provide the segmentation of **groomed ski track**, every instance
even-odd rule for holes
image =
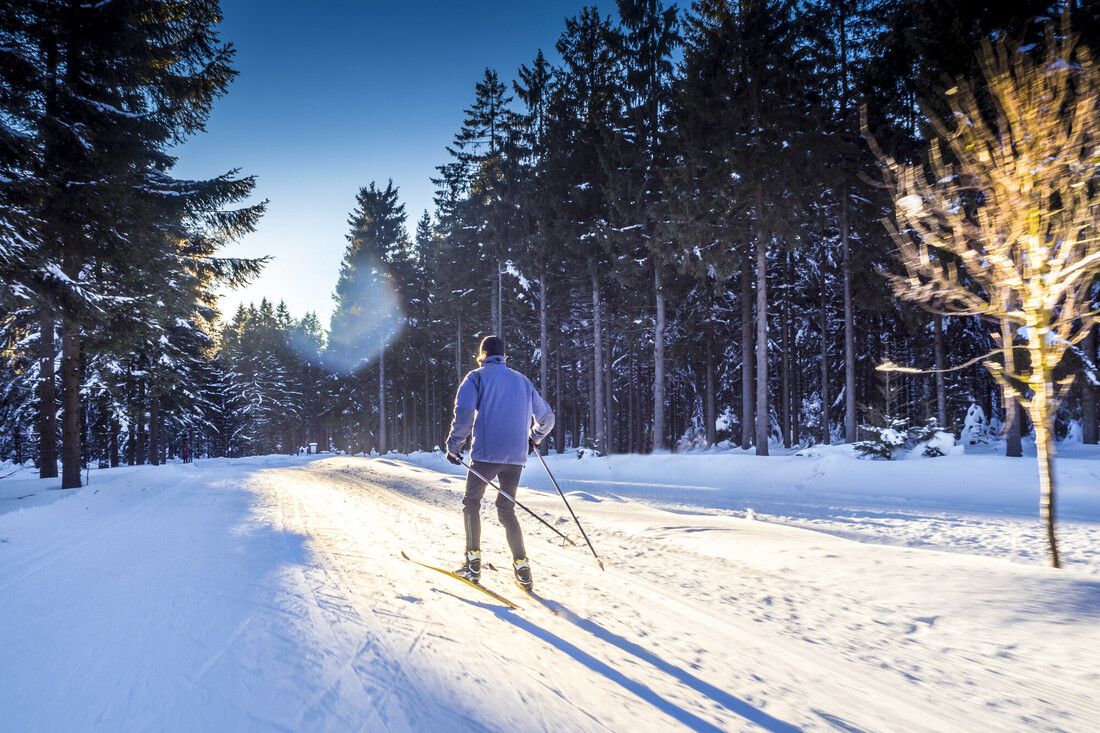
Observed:
[[[518,594],[512,581],[503,532],[486,500],[483,552],[500,570],[483,572],[484,584],[520,602],[523,610],[510,610],[462,584],[404,561],[399,553],[445,566],[458,562],[462,548],[459,479],[387,458],[336,457],[311,460],[275,458],[121,470],[99,491],[94,485],[53,504],[0,516],[0,592],[8,621],[0,632],[1,706],[12,729],[193,729],[603,731],[1090,729],[1097,721],[1098,587],[1094,579],[981,557],[858,543],[811,531],[709,513],[682,514],[609,498],[576,506],[609,570],[601,572],[584,548],[567,548],[533,521],[524,522],[537,590],[558,614]],[[523,492],[522,500],[568,534],[567,513],[556,495]]]

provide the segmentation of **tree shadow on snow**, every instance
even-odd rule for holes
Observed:
[[[1027,594],[1031,600],[1023,606],[1020,610],[1041,615],[1052,621],[1052,616],[1062,616],[1060,623],[1074,623],[1087,619],[1094,619],[1100,616],[1100,580],[1079,580],[1075,578],[1068,583],[1063,577],[1047,578],[1034,582],[1034,589]]]
[[[472,601],[445,591],[440,591],[471,605],[490,611],[500,619],[551,645],[590,669],[617,684],[694,731],[717,733],[722,729],[667,699],[645,684],[630,677],[575,645],[507,608],[489,603]],[[704,681],[666,661],[640,646],[608,631],[595,623],[579,617],[557,602],[546,601],[547,605],[558,611],[562,616],[583,630],[649,664],[730,711],[767,730],[776,733],[792,733],[800,731],[798,727],[767,714],[744,701]]]

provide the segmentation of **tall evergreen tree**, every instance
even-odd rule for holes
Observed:
[[[364,375],[368,365],[377,364],[377,400],[378,428],[374,441],[380,453],[387,450],[386,415],[386,349],[402,333],[403,317],[396,282],[390,267],[407,256],[409,245],[404,204],[399,202],[397,189],[391,179],[383,189],[372,182],[357,193],[356,206],[349,218],[348,242],[334,294],[335,308],[331,319],[329,348],[335,358],[349,370]]]

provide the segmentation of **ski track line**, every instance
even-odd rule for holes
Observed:
[[[415,513],[419,524],[426,524],[425,515],[448,520],[444,525],[448,526],[454,523],[454,512],[409,496],[390,487],[381,486],[377,476],[364,477],[361,471],[342,469],[317,472],[324,474],[327,481],[335,479],[349,488],[364,499],[369,499],[375,506],[382,505],[403,514]],[[510,669],[522,669],[527,678],[553,692],[560,698],[568,703],[572,710],[598,724],[602,730],[610,730],[590,714],[567,699],[559,690],[539,679],[536,671],[527,670],[521,665],[513,664]],[[525,720],[521,717],[504,726],[500,730],[512,730],[518,725],[526,730],[536,721]],[[435,666],[428,666],[440,685],[448,685],[447,681],[440,675],[435,673]],[[395,543],[405,539],[389,528]],[[497,655],[504,662],[514,662],[505,655]],[[472,727],[481,729],[486,724],[482,722]],[[554,730],[556,726],[545,726],[544,730]],[[451,535],[459,542],[458,536],[452,530]],[[396,562],[405,562],[402,558]],[[441,591],[449,595],[449,591]]]
[[[360,657],[369,648],[390,676],[374,684],[363,684],[368,698],[383,693],[399,713],[406,715],[406,725],[412,730],[436,729],[453,730],[476,730],[484,728],[484,723],[454,707],[447,706],[425,693],[424,676],[430,676],[438,680],[435,689],[446,689],[433,668],[416,668],[417,680],[410,679],[403,663],[408,660],[408,653],[402,653],[392,635],[378,625],[378,614],[376,606],[359,607],[366,599],[376,604],[382,599],[375,597],[364,599],[341,569],[342,563],[330,549],[334,540],[345,541],[348,535],[345,527],[325,527],[317,522],[318,516],[303,505],[300,495],[290,499],[283,485],[273,487],[284,512],[288,501],[292,504],[297,527],[284,526],[295,531],[307,531],[311,537],[310,548],[320,560],[308,569],[319,575],[318,580],[321,584],[313,589],[318,605],[323,607],[329,604],[319,598],[323,589],[339,600],[361,628],[360,633],[369,639],[360,645],[358,655],[348,660],[345,665],[351,665],[356,674],[364,671],[371,675],[376,665],[365,665]],[[307,484],[303,490],[316,490],[317,477],[331,482],[330,477],[304,476]],[[413,696],[413,700],[396,699],[396,689],[406,691]],[[426,630],[423,626],[416,631],[419,636]],[[385,729],[393,728],[391,719]],[[428,717],[421,711],[433,711]]]
[[[335,647],[346,652],[349,641],[337,627],[342,622],[348,622],[357,627],[350,636],[362,640],[350,646],[354,651],[340,662],[339,671],[341,677],[350,673],[359,683],[365,699],[369,701],[372,709],[369,721],[361,720],[357,724],[371,723],[370,728],[393,729],[397,721],[392,719],[395,713],[404,717],[402,730],[419,730],[429,721],[418,720],[419,711],[431,711],[453,724],[455,716],[443,715],[435,702],[426,698],[418,686],[409,679],[384,641],[384,635],[357,610],[347,580],[337,574],[338,564],[327,550],[327,542],[310,541],[310,548],[321,560],[298,570],[317,608],[326,614],[326,630]],[[300,497],[289,497],[283,485],[272,487],[278,510],[280,528],[286,532],[314,529],[304,513]],[[408,691],[416,698],[417,705],[409,706],[397,698],[396,688]],[[319,706],[333,690],[329,688],[315,699],[314,704]],[[298,724],[306,727],[311,710],[305,710]],[[309,535],[314,538],[324,538],[324,528]],[[388,676],[384,679],[375,678],[380,670]],[[392,711],[388,714],[382,710],[383,703]],[[287,519],[291,517],[295,520],[293,526]]]
[[[715,713],[712,707],[717,704],[726,711],[726,715],[719,715],[717,720],[726,724],[749,725],[755,716],[771,726],[779,725],[768,714],[728,693],[721,692],[718,685],[703,681],[652,654],[640,656],[629,647],[641,647],[629,641],[618,646],[579,624],[562,622],[555,625],[556,637],[579,652],[596,660],[577,644],[593,643],[603,652],[599,658],[612,676],[622,676],[620,669],[642,670],[650,675],[644,681],[623,677],[619,684],[626,684],[627,694],[622,698],[634,704],[637,696],[660,707],[664,699],[646,683],[655,679],[661,679],[679,692],[662,710],[680,724],[707,730],[711,723],[697,716],[702,715],[712,719]],[[420,512],[426,508],[422,499],[408,495],[421,493],[405,479],[392,476],[379,476],[376,470],[334,469],[346,479],[354,478],[361,490],[370,489],[372,494],[377,494],[377,488],[386,488],[385,502],[392,505],[395,498]],[[562,548],[554,541],[547,538],[547,546],[539,549],[550,550],[555,557],[556,563],[539,565],[546,571],[560,564],[574,569],[579,562],[585,564],[587,574],[598,580],[605,576],[588,567],[588,557],[576,553],[577,548]],[[455,524],[454,510],[442,510],[432,501],[430,509],[450,524]],[[690,621],[690,615],[678,608],[681,622],[678,627]],[[539,614],[547,619],[556,618],[550,609],[539,609]],[[613,602],[605,590],[597,590],[602,596],[603,606]],[[677,715],[688,718],[687,722],[677,719]],[[529,602],[532,608],[540,604]],[[654,678],[653,669],[660,673]],[[698,718],[691,724],[691,717]],[[558,636],[565,631],[566,637]]]
[[[376,505],[380,504],[394,509],[411,510],[419,517],[422,524],[426,509],[427,514],[446,519],[446,527],[454,524],[454,510],[445,511],[432,503],[426,507],[423,499],[407,497],[406,493],[410,488],[405,481],[400,487],[392,485],[395,477],[385,476],[387,486],[382,486],[381,477],[372,472],[370,476],[364,476],[362,471],[327,471],[323,470],[317,473],[327,473],[331,478],[334,474],[339,477],[340,483],[350,483],[357,493],[367,495]],[[570,703],[572,726],[588,729],[594,724],[601,730],[614,729],[574,702]],[[679,707],[675,701],[670,709],[667,703],[661,712],[669,716],[668,725],[685,724],[681,718],[687,714],[689,721],[693,714]],[[530,670],[525,676],[535,681],[539,686],[552,692],[555,696],[564,700],[569,700],[560,690],[538,678],[538,670]],[[627,691],[637,694],[639,689],[650,692],[649,701],[643,696],[643,701],[652,702],[655,698],[659,703],[665,699],[650,690],[648,686],[623,677],[630,686]],[[533,721],[522,718],[509,722],[528,730],[533,725],[541,725],[547,730],[561,729],[561,724],[546,725],[550,721]],[[627,693],[623,698],[623,709],[631,710],[637,707],[637,698]],[[711,729],[712,725],[700,719],[694,727],[705,730]],[[443,594],[453,596],[471,605],[480,605],[446,591],[437,591]],[[508,653],[495,652],[496,657],[505,663],[509,661]],[[549,652],[555,659],[561,651],[550,645]],[[562,643],[579,650],[572,642],[566,641],[554,635]],[[548,619],[554,618],[552,614],[544,611],[540,614]],[[493,607],[485,606],[494,613],[500,610]],[[523,667],[513,664],[509,670]],[[522,624],[528,623],[520,618],[516,620]],[[457,534],[452,531],[451,534],[457,538]]]
[[[587,557],[577,554],[577,548],[564,548],[550,539],[541,551],[554,556],[557,564],[570,566],[574,572],[582,572],[587,582],[599,588],[605,602],[611,605],[629,596],[643,606],[655,597],[661,598],[663,608],[681,621],[677,628],[692,628],[714,613],[713,609],[685,601],[683,595],[670,599],[663,584],[647,582],[644,590],[639,587],[640,575],[622,576],[616,572],[617,561],[607,573],[591,567]],[[705,681],[696,674],[688,673],[651,652],[647,661],[677,684],[690,697],[704,697],[728,710],[735,720],[744,723],[742,713],[744,706],[735,695],[722,691],[720,684]],[[577,624],[577,615],[566,607],[566,621],[595,638],[608,656],[624,665],[637,665],[637,655],[590,631],[593,624]],[[876,684],[890,704],[878,706],[886,713],[913,708],[911,704],[898,698],[881,684]],[[422,504],[407,494],[409,487],[400,485],[400,479],[386,475],[384,483],[406,503]],[[847,679],[855,671],[842,664],[824,665],[820,681],[825,682],[827,675]],[[370,474],[376,485],[382,484],[378,471],[347,469],[335,469],[361,481],[364,473]],[[787,644],[787,651],[792,657],[804,659],[807,653],[804,644]],[[743,642],[759,637],[760,629],[739,629]],[[710,625],[709,638],[730,633],[730,629]],[[601,526],[589,527],[589,535],[601,539],[607,534]],[[440,509],[433,503],[433,509],[453,522],[453,512]],[[607,580],[613,580],[618,587],[618,593],[608,593]],[[770,655],[768,650],[759,650],[758,659],[767,659]],[[694,567],[696,563],[679,561],[677,567]],[[628,648],[632,643],[621,634],[616,634]],[[645,649],[641,644],[633,642],[634,646]],[[652,659],[660,660],[654,666]],[[710,696],[700,690],[710,691]]]
[[[910,730],[943,731],[951,727],[951,718],[942,718],[940,712],[901,696],[873,670],[830,658],[804,642],[786,637],[783,633],[768,633],[766,640],[761,640],[762,630],[758,627],[750,626],[731,614],[723,624],[712,619],[716,611],[682,593],[671,595],[666,583],[654,582],[641,575],[626,578],[614,573],[610,579],[618,585],[623,594],[638,600],[654,603],[691,621],[689,626],[704,632],[703,638],[711,638],[719,634],[733,634],[736,647],[753,660],[747,667],[756,670],[753,675],[760,676],[764,668],[768,668],[769,676],[787,679],[807,679],[816,696],[826,700],[856,702],[852,695],[853,688],[868,697],[859,697],[857,709],[878,711],[877,719],[905,717]],[[799,660],[797,668],[779,661],[780,657]],[[916,723],[932,719],[935,723]]]
[[[27,557],[20,563],[25,570],[22,574],[13,576],[0,585],[0,592],[5,590],[61,560],[85,548],[96,539],[131,524],[135,521],[144,517],[171,500],[180,500],[174,493],[193,485],[197,480],[198,476],[191,476],[180,483],[170,486],[161,484],[147,487],[148,498],[134,506],[123,509],[115,519],[106,523],[99,520],[91,523],[84,531],[59,533],[54,540],[37,552]],[[78,495],[67,498],[70,502],[82,498]],[[49,506],[48,504],[30,508],[31,511]]]

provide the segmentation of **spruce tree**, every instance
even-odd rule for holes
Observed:
[[[167,172],[172,164],[169,147],[201,129],[214,100],[225,92],[233,76],[231,47],[220,42],[215,29],[221,16],[214,0],[183,3],[139,0],[123,3],[40,2],[32,6],[26,45],[40,84],[32,124],[36,147],[36,174],[43,184],[36,212],[42,223],[42,259],[56,264],[41,288],[43,349],[51,342],[55,319],[61,323],[62,487],[79,487],[82,450],[81,366],[85,336],[108,321],[113,308],[143,294],[130,289],[159,275],[147,266],[167,242],[147,233],[175,225],[176,198],[200,199],[202,186],[186,191]],[[45,415],[53,411],[51,396],[43,390],[40,408]]]
[[[404,204],[398,201],[398,190],[390,180],[384,189],[372,182],[358,192],[355,208],[349,218],[348,242],[334,294],[335,306],[331,321],[329,351],[349,371],[363,374],[369,364],[377,363],[378,392],[377,396],[378,428],[375,441],[379,453],[387,450],[386,417],[386,349],[401,333],[403,319],[397,284],[390,267],[407,256],[409,245]]]

